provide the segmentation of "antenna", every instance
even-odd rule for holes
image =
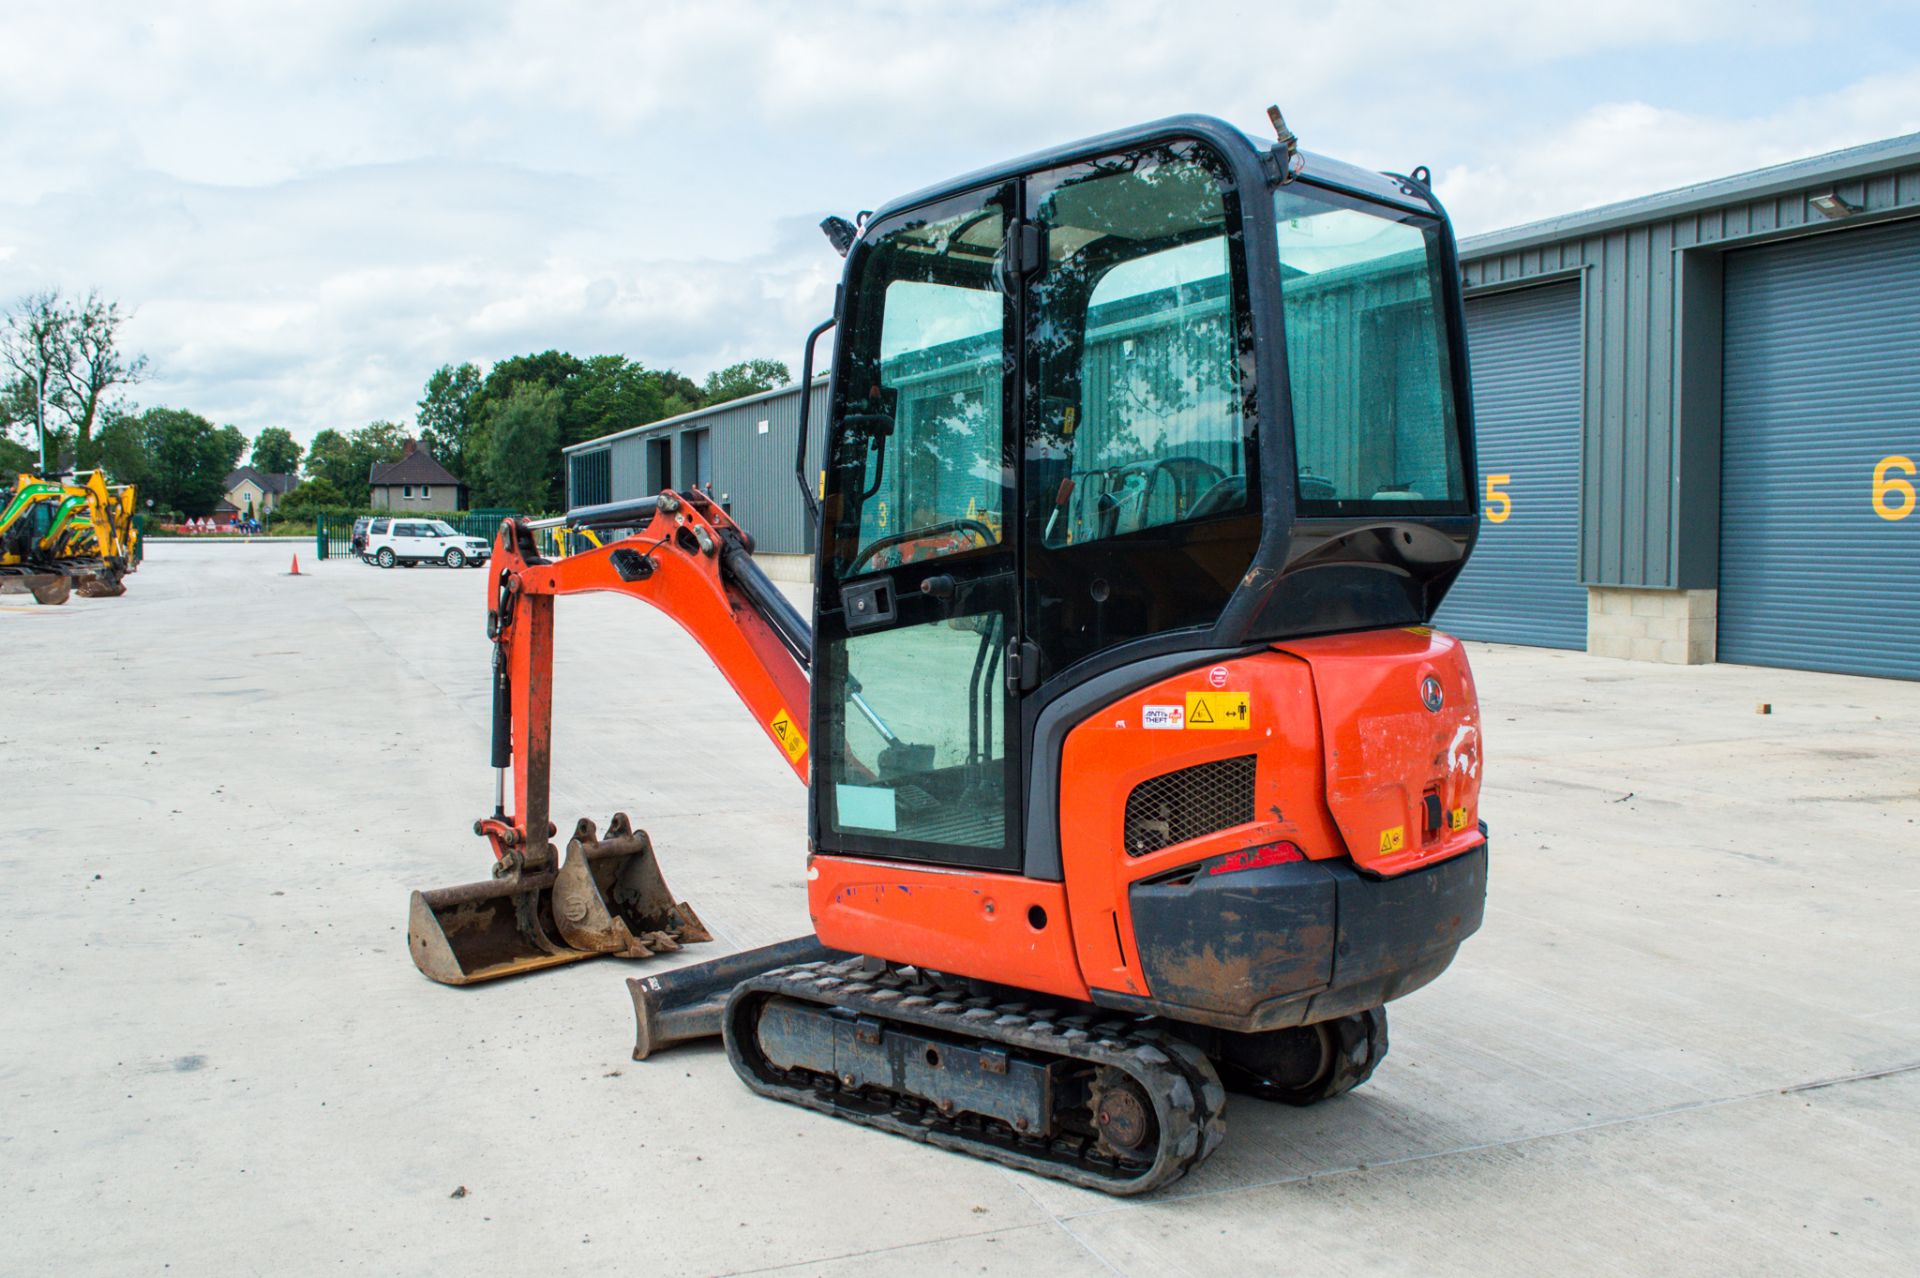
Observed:
[[[1305,161],[1299,150],[1298,137],[1287,125],[1278,105],[1270,105],[1267,109],[1267,116],[1275,132],[1279,150],[1281,151],[1280,182],[1289,182],[1303,170]]]

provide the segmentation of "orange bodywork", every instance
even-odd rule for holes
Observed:
[[[1066,890],[1062,884],[1010,874],[819,855],[809,860],[809,904],[818,937],[827,946],[1079,1000],[1088,998],[1070,931]]]
[[[1283,649],[1307,661],[1312,667],[1324,736],[1327,804],[1359,869],[1391,877],[1458,854],[1480,843],[1478,805],[1481,777],[1481,741],[1476,688],[1465,653],[1457,641],[1424,626],[1288,642]],[[1427,795],[1436,796],[1443,819],[1435,829],[1426,827],[1423,811]],[[1437,687],[1440,706],[1432,709],[1421,700],[1422,688]]]
[[[1131,885],[1226,853],[1290,843],[1308,860],[1348,857],[1364,872],[1390,877],[1477,847],[1480,746],[1475,685],[1458,642],[1423,627],[1287,642],[1264,652],[1193,668],[1116,700],[1079,723],[1066,737],[1060,766],[1059,822],[1064,883],[964,869],[926,868],[821,854],[810,861],[809,903],[819,937],[834,947],[1074,998],[1100,988],[1138,996],[1151,995],[1135,948],[1128,902]],[[1139,783],[1196,764],[1250,755],[1256,757],[1254,820],[1139,855],[1128,854],[1124,827],[1126,798]],[[1441,690],[1437,710],[1422,700],[1430,677]],[[1441,805],[1438,826],[1429,821],[1429,794]]]
[[[1087,716],[1065,736],[1057,797],[1062,879],[819,854],[809,860],[809,906],[818,936],[827,946],[1077,1000],[1097,990],[1147,997],[1128,899],[1134,884],[1236,852],[1315,860],[1347,858],[1364,873],[1390,878],[1479,845],[1480,738],[1473,679],[1460,644],[1423,626],[1295,641],[1165,678]],[[626,594],[658,606],[702,646],[802,782],[808,778],[808,674],[766,620],[725,581],[719,556],[736,526],[703,496],[667,494],[645,530],[633,537],[554,562],[539,562],[518,523],[503,523],[490,574],[490,609],[510,689],[513,781],[509,811],[480,823],[498,855],[533,870],[553,863],[548,810],[554,597],[593,590]],[[1253,819],[1166,847],[1128,849],[1125,817],[1128,795],[1143,782],[1199,764],[1250,756],[1255,760]]]

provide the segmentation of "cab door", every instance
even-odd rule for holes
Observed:
[[[1007,183],[952,197],[879,224],[854,248],[837,359],[818,580],[814,692],[814,841],[820,851],[1007,870],[1019,864],[1017,695],[1008,677],[1008,651],[1020,632],[1013,429],[1018,416],[1014,308],[1000,263],[1018,189]]]

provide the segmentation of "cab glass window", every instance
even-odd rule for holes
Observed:
[[[1029,293],[1038,318],[1030,330],[1034,365],[1024,455],[1030,510],[1043,546],[1078,544],[1243,511],[1250,502],[1251,447],[1244,410],[1243,334],[1236,323],[1227,195],[1219,163],[1196,144],[1172,144],[1126,153],[1063,172],[1037,202],[1048,256]]]
[[[1225,161],[1198,139],[1153,143],[1037,174],[1028,181],[1027,211],[1041,235],[1040,267],[1025,283],[1023,437],[1024,629],[1038,649],[1041,684],[1079,661],[1146,636],[1204,627],[1216,621],[1251,563],[1261,535],[1259,471],[1251,405],[1255,346],[1240,195]]]
[[[840,392],[843,428],[834,441],[828,506],[835,536],[834,571],[842,579],[999,544],[1008,484],[1002,437],[1002,377],[1006,298],[995,283],[994,264],[1005,234],[1001,209],[973,201],[947,212],[938,206],[886,234],[866,251]]]
[[[1442,244],[1437,220],[1302,184],[1284,186],[1275,195],[1300,510],[1310,515],[1464,512],[1468,507],[1444,309]]]

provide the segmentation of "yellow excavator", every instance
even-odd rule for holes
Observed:
[[[18,476],[0,512],[0,593],[30,593],[39,604],[62,604],[74,590],[87,597],[109,597],[125,594],[124,578],[136,569],[140,558],[139,536],[132,523],[137,495],[132,485],[110,486],[99,470],[74,476],[71,483],[24,473]]]

